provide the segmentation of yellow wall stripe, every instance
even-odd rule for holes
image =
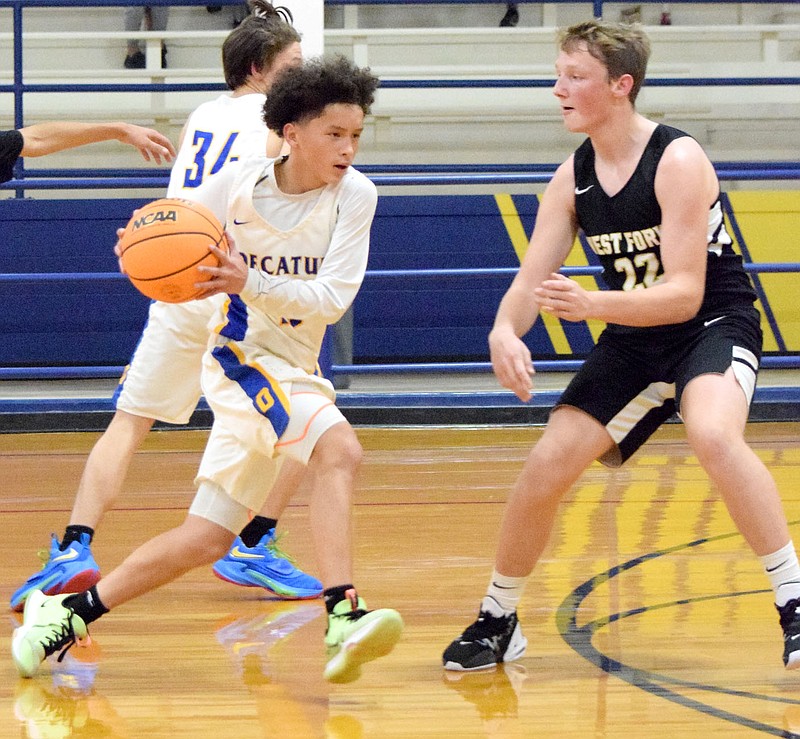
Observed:
[[[495,198],[501,217],[518,258],[521,263],[529,244],[529,239],[526,233],[512,198],[510,194],[495,194]],[[541,316],[550,339],[557,354],[572,354],[571,348],[559,319],[542,312]]]
[[[510,194],[495,194],[495,199],[502,219],[520,264],[527,251],[529,240],[512,198]]]

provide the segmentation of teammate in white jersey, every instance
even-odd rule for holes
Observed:
[[[208,324],[215,307],[213,300],[198,300],[183,304],[152,303],[144,331],[114,397],[116,412],[109,426],[93,448],[86,463],[68,526],[60,542],[53,535],[48,562],[12,595],[11,608],[21,611],[30,592],[38,588],[47,594],[77,592],[97,582],[101,575],[90,548],[96,527],[118,497],[132,458],[156,420],[173,424],[187,424],[200,396],[201,359],[208,342]],[[171,172],[167,195],[193,200],[200,185],[216,178],[225,167],[252,153],[280,154],[282,142],[275,134],[270,134],[262,118],[263,105],[275,75],[286,67],[301,63],[300,35],[266,0],[254,0],[254,13],[226,38],[222,48],[224,75],[231,92],[200,105],[189,117],[181,133],[178,153]],[[287,463],[261,514],[254,517],[227,556],[215,565],[214,572],[223,580],[250,587],[264,587],[283,598],[319,597],[322,583],[294,567],[275,546],[275,526],[303,473],[302,465]]]
[[[354,431],[335,405],[333,385],[315,372],[324,330],[345,312],[358,291],[366,269],[370,229],[378,197],[373,183],[351,168],[378,79],[341,57],[303,63],[301,67],[285,71],[275,82],[264,108],[265,122],[289,144],[290,155],[272,161],[258,156],[228,168],[198,192],[198,198],[224,218],[233,244],[230,256],[210,244],[221,265],[204,269],[210,279],[197,285],[208,295],[227,295],[218,312],[214,336],[204,357],[202,387],[216,418],[198,476],[198,491],[185,522],[145,543],[91,589],[75,595],[46,596],[36,590],[27,601],[24,623],[15,631],[11,652],[21,676],[32,676],[46,657],[87,636],[87,625],[115,607],[225,553],[253,507],[260,507],[266,488],[240,485],[243,474],[265,459],[288,457],[308,465],[311,528],[329,615],[325,643],[336,650],[323,673],[332,682],[348,682],[358,677],[363,663],[390,652],[401,635],[403,619],[392,608],[368,611],[352,582],[352,493],[363,452]]]

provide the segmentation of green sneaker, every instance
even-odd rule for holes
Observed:
[[[324,679],[336,683],[347,683],[355,680],[360,676],[362,664],[390,653],[400,637],[403,627],[403,622],[399,613],[392,609],[366,610],[366,603],[359,597],[355,603],[355,591],[348,591],[349,597],[338,603],[328,618],[328,627],[325,637],[325,644],[332,649],[339,648],[328,662],[324,671]]]
[[[46,596],[39,590],[34,590],[26,600],[22,625],[14,630],[12,641],[12,657],[21,677],[32,677],[37,671],[41,663],[50,655],[60,650],[59,662],[70,647],[77,642],[88,638],[88,629],[83,620],[67,607],[63,606],[62,602],[69,594]]]

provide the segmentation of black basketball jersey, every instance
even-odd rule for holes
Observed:
[[[663,275],[660,246],[661,210],[655,194],[654,184],[657,167],[667,145],[675,139],[689,135],[673,127],[657,125],[632,176],[616,195],[608,196],[603,190],[595,173],[595,152],[589,138],[576,151],[574,156],[575,202],[578,223],[590,247],[602,264],[604,282],[612,290],[642,289],[658,284]],[[743,306],[751,306],[757,297],[742,266],[741,257],[732,250],[730,237],[725,228],[719,196],[710,209],[708,227],[708,259],[704,298],[696,320]],[[627,327],[609,324],[609,330],[622,332],[661,329],[665,327]]]
[[[13,168],[21,152],[24,145],[24,139],[22,134],[17,130],[9,130],[7,131],[0,131],[0,182],[5,182],[13,178]]]

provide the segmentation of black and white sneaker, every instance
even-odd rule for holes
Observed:
[[[497,601],[489,596],[485,596],[481,604],[477,621],[468,627],[459,638],[452,642],[443,653],[443,664],[445,669],[460,671],[471,671],[491,668],[502,662],[508,662],[519,659],[525,653],[527,642],[521,631],[516,612],[509,615],[505,613]]]
[[[783,606],[776,606],[784,636],[784,646],[783,661],[786,668],[791,670],[800,668],[800,599],[791,599]]]

